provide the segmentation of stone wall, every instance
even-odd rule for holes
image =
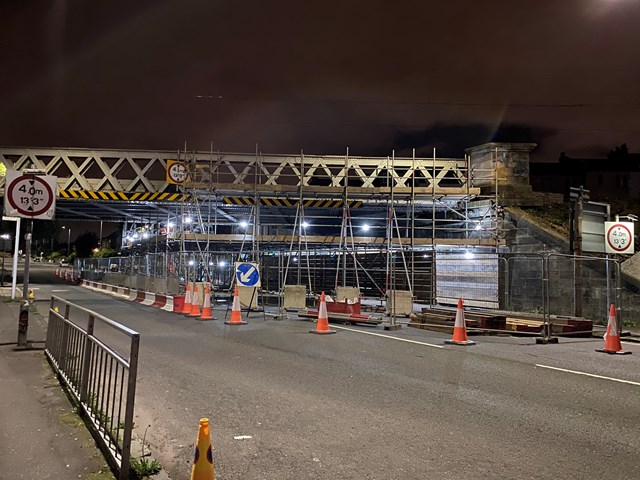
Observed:
[[[507,208],[505,212],[504,227],[507,232],[506,236],[508,253],[503,254],[500,269],[501,308],[509,310],[539,313],[543,312],[542,256],[550,253],[569,254],[569,239],[556,232],[544,229],[536,223],[534,219],[521,210]],[[609,303],[616,300],[607,296],[607,289],[605,261],[582,261],[582,287],[580,292],[583,316],[599,323],[606,323]],[[551,314],[573,316],[575,299],[574,278],[574,265],[570,257],[552,256],[549,261],[549,302]],[[623,266],[621,301],[622,309],[620,316],[624,319],[640,319],[640,297],[637,286],[628,282],[630,267],[634,262],[630,259]],[[640,255],[636,267],[640,272]],[[611,285],[612,292],[614,287],[612,278]]]
[[[545,229],[536,223],[535,219],[522,210],[515,208],[506,208],[503,224],[503,229],[506,242],[510,252],[526,253],[533,252],[537,253],[546,252],[569,253],[569,239],[554,231]]]
[[[468,156],[472,187],[480,187],[483,194],[495,194],[497,188],[500,203],[504,206],[519,205],[539,205],[539,199],[532,195],[532,189],[529,182],[529,162],[530,152],[536,147],[536,143],[511,143],[491,142],[464,150]]]

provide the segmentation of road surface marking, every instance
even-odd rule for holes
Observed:
[[[236,440],[241,440],[252,439],[252,436],[248,435],[241,435],[237,436],[232,437]]]
[[[69,290],[63,289],[53,289],[55,290],[51,290],[51,292],[66,292]]]
[[[593,374],[577,371],[570,370],[561,368],[543,365],[539,364],[535,364],[536,367],[540,367],[574,374],[587,376],[595,378],[603,379],[632,385],[640,386],[640,382],[636,382],[627,380],[620,379]]]
[[[333,323],[330,328],[335,328],[354,332],[359,333],[371,335],[405,342],[410,343],[438,348],[445,348],[442,346],[428,343],[407,339],[400,338],[382,334],[354,329],[345,327],[337,326]]]

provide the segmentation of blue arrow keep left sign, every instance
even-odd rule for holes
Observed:
[[[258,264],[254,263],[237,263],[236,268],[236,278],[238,283],[243,286],[252,287],[258,286],[260,279]]]

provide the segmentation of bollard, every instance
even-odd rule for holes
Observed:
[[[28,301],[24,301],[21,305],[20,310],[18,324],[18,334],[17,347],[29,347],[27,337],[28,332],[29,314],[29,305]]]

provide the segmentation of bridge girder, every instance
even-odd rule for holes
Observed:
[[[131,201],[132,195],[141,199],[178,190],[189,193],[193,198],[185,207],[190,210],[201,201],[230,222],[236,222],[235,214],[222,200],[225,195],[298,199],[343,199],[348,190],[349,199],[358,199],[382,209],[392,194],[396,202],[441,205],[446,198],[452,203],[479,195],[479,190],[470,186],[469,173],[465,159],[388,157],[324,156],[300,154],[282,155],[203,152],[182,153],[177,151],[58,148],[26,148],[0,147],[0,161],[8,169],[34,168],[58,177],[59,191],[85,194],[83,199],[59,199],[58,216],[104,217],[113,220],[119,215],[122,220],[157,217],[160,210],[166,216],[179,215],[185,206],[178,203]],[[188,166],[189,182],[179,187],[166,182],[167,160],[181,160]],[[121,195],[123,201],[110,201],[100,197],[96,193],[113,192]],[[0,177],[0,195],[4,190],[4,178]]]

